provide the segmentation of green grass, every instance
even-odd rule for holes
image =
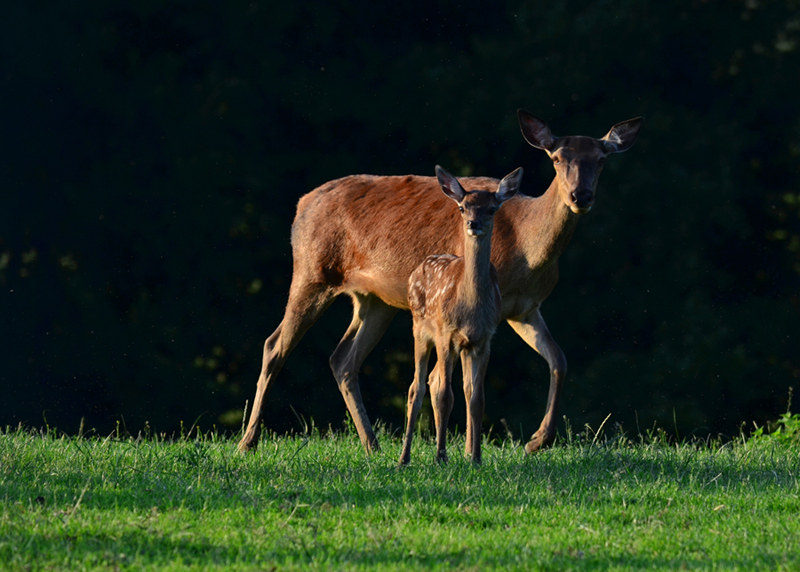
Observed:
[[[477,468],[457,454],[464,440],[454,439],[449,465],[435,465],[433,445],[425,438],[416,439],[411,466],[399,471],[395,466],[401,441],[382,433],[383,453],[366,458],[355,435],[265,437],[256,455],[238,455],[235,441],[213,435],[179,441],[58,437],[19,430],[0,431],[0,570],[451,570],[800,570],[800,443],[766,437],[730,443],[670,444],[662,438],[631,442],[623,437],[602,444],[580,439],[532,456],[524,456],[517,443],[485,444],[483,466]]]

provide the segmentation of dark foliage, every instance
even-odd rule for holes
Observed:
[[[105,432],[122,417],[132,431],[145,424],[170,432],[202,415],[200,425],[239,426],[235,415],[254,392],[263,341],[280,320],[292,272],[288,233],[298,197],[327,180],[358,172],[432,174],[436,162],[459,174],[503,175],[519,165],[526,168],[525,193],[541,194],[553,174],[544,154],[523,143],[514,112],[522,106],[549,121],[555,133],[602,136],[613,123],[643,114],[647,120],[641,139],[629,153],[611,158],[601,180],[596,208],[582,222],[561,262],[561,281],[542,311],[571,364],[563,411],[576,423],[598,424],[608,413],[627,427],[677,424],[680,433],[736,432],[741,421],[772,419],[784,410],[788,387],[800,377],[800,116],[795,85],[800,74],[800,5],[795,0],[699,1],[511,1],[491,4],[445,0],[388,4],[341,0],[297,2],[22,3],[5,3],[0,10],[2,132],[0,224],[0,424],[43,423],[74,431],[81,419]],[[269,402],[269,426],[281,432],[297,424],[289,405],[321,424],[340,423],[345,411],[326,361],[348,322],[349,303],[340,300],[310,332],[291,358]],[[546,363],[503,326],[494,341],[487,393],[488,426],[504,417],[512,429],[531,433],[545,408]],[[370,414],[400,426],[405,392],[412,376],[410,319],[403,314],[365,365],[362,385]]]

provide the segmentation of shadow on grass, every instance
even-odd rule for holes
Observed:
[[[707,570],[712,561],[700,551],[682,556],[656,554],[651,556],[589,553],[576,549],[556,550],[548,546],[536,546],[524,538],[506,545],[503,554],[486,550],[485,542],[478,539],[468,548],[447,548],[431,542],[423,546],[399,541],[378,542],[368,538],[360,539],[348,546],[325,535],[287,528],[262,542],[217,542],[186,532],[169,535],[156,531],[141,529],[114,534],[51,535],[35,533],[21,543],[35,551],[35,561],[43,565],[50,562],[66,565],[88,564],[113,567],[128,566],[134,567],[173,564],[204,569],[239,565],[286,568],[298,566],[313,568],[347,567],[357,569],[374,566],[406,564],[410,569],[428,570],[456,568],[542,570],[606,570],[613,569],[636,570]],[[799,563],[798,554],[767,554],[753,549],[751,557],[713,558],[713,569],[736,570],[790,569]],[[8,565],[31,564],[31,555],[6,548],[3,552]]]

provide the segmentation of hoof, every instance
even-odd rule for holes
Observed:
[[[542,450],[550,446],[554,439],[545,439],[541,434],[537,432],[525,446],[525,450],[526,454],[531,454]]]
[[[238,451],[241,453],[253,452],[258,448],[259,433],[253,434],[246,433],[242,438],[238,446]]]
[[[251,444],[243,440],[239,443],[238,447],[238,451],[241,453],[255,452],[257,448],[257,441]]]
[[[378,442],[376,438],[372,439],[374,440],[369,441],[364,445],[366,454],[369,455],[380,453],[381,449]]]

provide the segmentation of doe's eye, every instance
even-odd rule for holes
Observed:
[[[558,158],[554,158],[553,161],[554,164],[557,165],[561,163],[561,160]]]
[[[488,214],[491,215],[493,215],[497,212],[497,208],[493,207],[490,207],[488,210]]]
[[[461,206],[459,206],[458,209],[460,213],[464,213],[464,208]]]

